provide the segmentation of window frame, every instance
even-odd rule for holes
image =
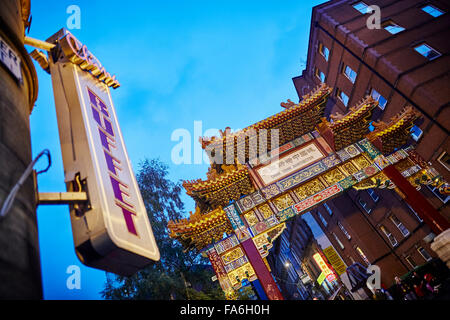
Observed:
[[[423,220],[411,206],[407,203],[406,204],[407,206],[413,214],[418,221],[419,223],[423,223]]]
[[[396,238],[390,231],[390,230],[385,227],[386,226],[382,224],[378,226],[380,227],[379,228],[388,239],[390,243],[393,247],[396,247],[398,244],[398,242]]]
[[[437,161],[449,171],[450,171],[450,167],[447,167],[447,164],[446,164],[440,160],[445,156],[443,155],[447,154],[447,156],[450,156],[446,151],[443,151],[439,157],[438,156]]]
[[[319,52],[324,58],[327,62],[329,61],[330,51],[322,42],[319,42],[318,50]],[[327,52],[325,55],[324,50],[325,48]]]
[[[391,214],[389,217],[389,218],[393,224],[397,227],[403,236],[406,237],[410,235],[410,231],[409,230],[398,218],[395,214]],[[405,230],[406,232],[406,233],[404,232]]]
[[[323,216],[319,210],[317,210],[317,214],[320,220],[325,227],[325,229],[328,225],[328,223]]]
[[[345,248],[344,244],[341,242],[337,235],[333,232],[331,232],[331,233],[341,249],[344,250]]]
[[[343,69],[343,73],[348,80],[353,84],[356,82],[357,75],[358,75],[356,71],[354,71],[349,65],[345,65],[344,63]],[[347,73],[347,68],[349,71],[349,73]],[[351,76],[354,74],[354,77]]]
[[[362,1],[358,1],[350,5],[353,7],[353,8],[362,14],[364,14],[368,13],[369,9],[368,11],[369,5]],[[364,6],[364,8],[361,8],[361,10],[354,6],[357,6],[359,4]],[[361,11],[364,10],[365,10],[365,12]]]
[[[319,68],[315,67],[315,76],[323,83],[325,83],[326,79],[326,76],[325,75]],[[322,75],[323,77],[323,82],[322,79]]]
[[[413,269],[417,267],[418,266],[417,264],[411,256],[412,255],[407,255],[405,258],[405,259],[408,263]],[[412,264],[411,262],[412,260]]]
[[[376,89],[372,88],[371,87],[371,91],[370,95],[374,100],[378,101],[378,106],[381,110],[385,110],[386,105],[388,104],[388,100],[377,91]],[[384,105],[382,106],[381,107],[380,101],[380,97],[384,99],[385,101]],[[374,93],[378,94],[378,97],[376,98],[374,97]]]
[[[418,142],[423,135],[423,131],[419,126],[415,125],[413,125],[410,130],[410,134],[411,136],[414,141]],[[416,129],[420,130],[420,134],[417,136],[413,131],[414,128],[418,128]]]
[[[349,102],[349,98],[350,99],[348,95],[346,95],[346,93],[341,90],[342,89],[337,88],[336,95],[338,99],[342,102],[345,107],[347,107]],[[346,103],[341,96],[342,93],[345,97],[346,97],[347,101]]]
[[[352,238],[350,234],[342,224],[340,221],[337,221],[337,224],[340,229],[347,239],[350,241]]]
[[[426,4],[420,8],[421,10],[422,11],[426,13],[434,18],[436,18],[440,16],[445,14],[446,12],[437,7],[433,5],[428,3],[429,4]],[[433,15],[432,13],[429,12],[437,12],[441,13],[437,15]],[[427,11],[424,9],[428,7],[432,9],[433,10]]]
[[[366,255],[359,246],[355,246],[355,250],[356,250],[358,254],[367,265],[371,265],[371,264],[369,260]]]
[[[367,214],[370,214],[372,212],[372,208],[366,208],[368,205],[369,204],[365,201],[359,196],[358,198],[358,202],[362,208],[366,211]]]
[[[372,188],[369,188],[366,190],[369,195],[376,204],[380,199],[380,198]],[[376,196],[376,200],[375,198]]]
[[[328,216],[332,216],[333,215],[333,211],[332,210],[327,204],[328,203],[324,203],[323,205],[328,213],[330,215]]]
[[[381,25],[383,29],[390,33],[390,34],[395,35],[402,32],[406,30],[405,28],[399,25],[392,20],[389,19],[389,20],[384,21]],[[396,27],[400,29],[402,29],[401,30],[394,32],[392,32]],[[388,29],[386,28],[390,26],[393,28],[389,29]]]
[[[418,247],[417,250],[422,257],[423,257],[426,262],[428,262],[432,260],[433,258],[428,252],[425,248],[421,247]],[[427,259],[424,255],[420,250],[423,250],[429,258]]]

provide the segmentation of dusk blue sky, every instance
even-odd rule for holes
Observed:
[[[140,162],[146,158],[158,158],[169,166],[171,180],[206,178],[207,164],[174,165],[171,160],[171,150],[178,143],[170,138],[175,129],[184,128],[191,133],[192,160],[198,140],[193,131],[194,121],[202,121],[203,132],[208,129],[243,128],[282,110],[279,103],[288,99],[299,101],[291,78],[299,75],[305,66],[310,27],[312,7],[325,1],[128,1],[42,1],[31,0],[32,25],[29,36],[44,40],[66,25],[69,15],[65,12],[69,5],[78,5],[81,10],[81,29],[70,31],[94,53],[110,73],[115,74],[122,87],[112,91],[112,96],[131,162],[136,172]],[[37,210],[40,245],[42,275],[45,299],[101,299],[100,293],[105,283],[105,272],[83,266],[75,255],[68,206],[40,206]],[[52,166],[48,172],[39,176],[38,184],[40,192],[65,191],[63,170],[51,77],[36,64],[39,82],[39,96],[30,119],[33,156],[45,148],[49,148],[53,161]],[[81,267],[81,289],[68,290],[66,283],[68,276],[66,270],[71,264]],[[193,210],[194,202],[183,194],[187,212]],[[46,167],[45,161],[41,159],[36,168]]]

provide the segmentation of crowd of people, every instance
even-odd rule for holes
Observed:
[[[383,289],[376,289],[373,295],[373,300],[430,300],[436,298],[441,292],[442,283],[439,279],[429,272],[425,273],[421,276],[418,272],[414,271],[406,280],[402,280],[399,276],[395,277],[395,284],[387,290]]]
[[[438,295],[439,291],[440,285],[437,280],[431,273],[426,273],[422,278],[417,272],[413,272],[410,278],[410,281],[402,281],[399,277],[395,277],[394,296],[398,299],[407,300],[430,299]]]

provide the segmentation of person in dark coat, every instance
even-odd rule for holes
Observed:
[[[395,292],[396,299],[401,300],[416,300],[417,298],[415,294],[412,289],[397,276],[395,278],[394,292]]]
[[[414,271],[411,277],[411,282],[413,286],[414,290],[415,293],[418,299],[423,299],[425,295],[424,288],[425,285],[423,280],[420,276],[416,271]]]
[[[411,281],[413,285],[421,286],[423,283],[423,278],[415,271],[414,271],[411,276]]]
[[[424,275],[424,290],[428,292],[427,293],[433,297],[437,295],[438,293],[438,289],[439,287],[437,279],[430,273],[428,273]]]

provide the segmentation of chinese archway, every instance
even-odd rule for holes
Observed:
[[[388,123],[371,121],[372,113],[378,103],[369,96],[350,109],[347,114],[330,115],[330,122],[324,118],[324,109],[332,88],[322,84],[295,104],[290,101],[281,104],[285,110],[237,132],[221,131],[221,137],[201,138],[202,147],[209,155],[211,163],[206,180],[184,181],[183,186],[196,203],[196,209],[189,218],[169,222],[170,236],[178,240],[186,250],[194,250],[209,258],[221,287],[227,298],[232,299],[244,280],[258,281],[269,299],[283,299],[270,271],[266,258],[273,243],[286,227],[285,222],[292,217],[305,213],[322,203],[343,193],[348,189],[387,188],[396,190],[433,230],[437,234],[450,227],[448,221],[417,191],[421,184],[434,184],[443,193],[450,194],[449,184],[443,182],[436,170],[428,165],[415,151],[413,147],[406,145],[411,127],[420,116],[412,107],[406,107]],[[264,146],[269,150],[264,157],[255,158],[251,148]],[[371,122],[375,130],[368,132]]]

